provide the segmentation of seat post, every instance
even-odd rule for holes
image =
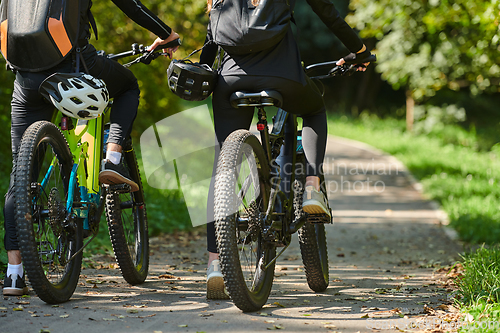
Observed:
[[[260,133],[262,145],[269,161],[271,162],[271,150],[269,144],[269,132],[268,127],[267,116],[265,111],[264,106],[259,106],[258,109],[258,119],[257,128]]]

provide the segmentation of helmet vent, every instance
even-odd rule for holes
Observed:
[[[78,104],[82,104],[83,103],[79,98],[75,97],[71,97],[70,100],[74,103],[78,105]]]
[[[89,94],[88,97],[93,100],[96,101],[98,101],[98,98],[93,94]]]
[[[89,116],[90,114],[91,113],[85,110],[79,110],[81,111],[77,111],[79,112],[77,113],[79,117],[84,118],[90,117]]]
[[[77,82],[77,80],[74,80],[73,83],[75,87],[75,88],[79,89],[83,89],[84,87],[83,85],[79,83],[80,81]]]

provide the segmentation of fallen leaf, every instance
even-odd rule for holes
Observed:
[[[264,323],[273,323],[276,321],[274,320],[265,320]]]
[[[87,283],[92,284],[102,284],[106,282],[103,280],[86,280]]]
[[[360,318],[369,318],[369,316],[370,315],[366,314],[365,315]]]
[[[31,317],[41,317],[37,314],[31,314]]]
[[[127,309],[126,312],[129,313],[137,313],[140,312],[136,309]]]
[[[60,318],[68,318],[69,316],[69,314],[63,314],[65,315],[60,315]]]
[[[177,326],[182,328],[183,327],[188,327],[188,325],[186,324],[181,324],[183,325],[179,325]]]
[[[113,318],[101,318],[105,321],[114,321],[117,319]]]
[[[38,332],[43,333],[50,333],[50,330],[42,329]]]
[[[269,314],[264,312],[262,312],[258,314],[260,314],[260,316],[269,316]]]
[[[274,302],[273,304],[279,306],[280,307],[284,307],[282,308],[286,307],[278,302]]]
[[[13,311],[23,311],[23,308],[24,307],[21,306],[13,308]]]
[[[268,330],[274,330],[283,329],[285,328],[279,325],[274,325],[271,327],[267,327]]]

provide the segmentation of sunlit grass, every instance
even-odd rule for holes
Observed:
[[[500,237],[500,155],[495,148],[489,151],[478,151],[475,136],[456,125],[447,125],[440,132],[424,134],[412,134],[405,131],[405,121],[392,119],[382,120],[374,116],[365,116],[355,120],[345,117],[331,116],[329,122],[329,133],[335,135],[365,142],[398,158],[422,184],[425,196],[440,203],[449,216],[451,226],[456,229],[464,241],[480,243],[497,243]]]
[[[463,275],[454,281],[458,285],[457,300],[462,307],[461,309],[464,314],[463,321],[464,326],[459,332],[498,332],[500,328],[500,250],[498,246],[487,248],[479,248],[474,252],[463,257],[462,263],[463,267]]]

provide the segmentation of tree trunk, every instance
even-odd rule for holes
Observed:
[[[414,119],[414,110],[415,102],[412,96],[412,91],[407,89],[406,94],[406,127],[407,131],[411,132],[413,131]]]

